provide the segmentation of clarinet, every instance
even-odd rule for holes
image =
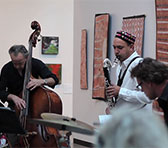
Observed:
[[[118,59],[116,58],[115,57],[113,65],[112,63],[107,57],[103,62],[103,68],[105,79],[105,83],[106,87],[109,87],[111,85],[110,74],[109,75],[110,71],[109,73],[110,68],[115,68],[115,67],[118,63]],[[111,98],[108,97],[108,95],[106,95],[107,99],[108,109],[112,110],[111,109],[115,106],[116,101],[115,97]]]

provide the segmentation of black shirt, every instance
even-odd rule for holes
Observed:
[[[21,77],[18,72],[14,67],[12,61],[11,61],[4,65],[1,71],[0,80],[0,98],[3,102],[7,101],[7,97],[9,94],[13,94],[18,96],[21,92],[23,88],[24,77],[25,69],[25,67],[23,71],[22,70],[23,75]],[[55,74],[51,73],[51,72],[42,61],[38,60],[39,59],[32,58],[32,75],[34,78],[38,78],[41,77],[42,79],[52,77],[55,81],[55,85],[51,87],[55,88],[54,87],[57,83],[58,85],[58,79]]]
[[[158,99],[159,106],[163,109],[165,122],[168,128],[168,84],[167,84],[162,93],[162,94]]]

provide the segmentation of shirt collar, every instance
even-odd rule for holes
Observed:
[[[138,56],[138,54],[135,50],[133,54],[132,52],[132,55],[121,63],[120,62],[121,67],[127,67],[127,66],[131,61],[134,57]]]

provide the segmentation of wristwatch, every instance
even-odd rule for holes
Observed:
[[[42,79],[44,80],[44,85],[47,85],[48,83],[46,79]]]

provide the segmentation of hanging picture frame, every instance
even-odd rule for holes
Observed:
[[[134,46],[134,50],[138,52],[137,53],[143,57],[143,50],[144,34],[144,28],[145,20],[145,16],[144,14],[142,15],[137,15],[133,16],[123,17],[122,26],[122,30],[125,31],[126,31],[134,35],[135,37],[136,35],[136,40]]]
[[[80,73],[80,88],[83,89],[88,89],[87,78],[87,31],[86,29],[82,29],[81,34],[81,58]]]
[[[102,13],[104,14],[97,14],[95,15],[94,30],[94,49],[93,66],[93,80],[92,95],[92,99],[105,100],[105,82],[103,68],[103,62],[106,57],[107,57],[108,45],[109,30],[110,14],[106,13]]]
[[[42,45],[41,50],[42,54],[53,55],[57,55],[59,51],[59,38],[54,36],[42,36],[42,42],[41,47]]]
[[[168,12],[167,14],[168,6],[168,1],[166,0],[155,0],[155,4],[156,10],[155,8],[156,14],[156,58],[157,60],[166,64],[168,64]]]
[[[57,77],[59,81],[58,84],[61,84],[62,82],[62,77],[61,79],[62,71],[62,64],[46,64],[46,65],[52,73],[54,73]]]

